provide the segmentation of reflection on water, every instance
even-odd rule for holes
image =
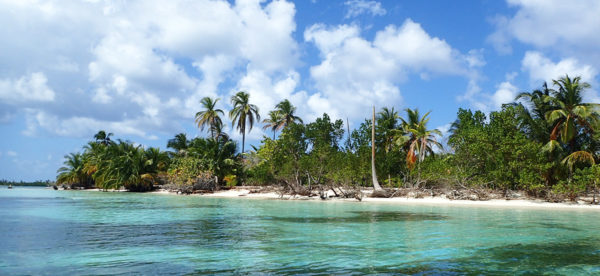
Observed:
[[[405,212],[377,211],[355,211],[350,213],[354,216],[347,216],[338,217],[340,216],[324,217],[263,217],[263,219],[285,222],[300,223],[368,223],[385,222],[396,221],[394,222],[403,221],[413,221],[436,220],[440,220],[447,219],[447,217],[442,215],[421,213]]]
[[[15,189],[0,192],[0,274],[18,275],[39,274],[169,274],[175,275],[194,274],[367,274],[376,273],[433,275],[438,274],[460,275],[469,274],[600,274],[600,214],[595,211],[570,211],[520,210],[462,207],[418,206],[332,202],[311,202],[205,198],[142,194],[63,191],[40,189]]]

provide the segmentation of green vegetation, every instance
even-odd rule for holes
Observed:
[[[15,186],[49,186],[53,184],[54,183],[49,180],[40,180],[28,182],[22,181],[11,181],[2,179],[1,181],[0,179],[0,186],[10,186],[8,185]]]
[[[104,189],[124,188],[133,191],[146,191],[163,184],[182,191],[211,190],[224,186],[247,185],[280,185],[294,192],[330,189],[332,187],[374,187],[373,175],[382,176],[382,186],[389,188],[489,189],[501,191],[521,190],[538,197],[545,197],[552,200],[575,199],[592,191],[595,195],[600,178],[600,167],[597,163],[600,152],[600,104],[583,103],[582,93],[591,86],[579,79],[566,76],[553,82],[553,88],[543,85],[542,89],[519,94],[514,103],[506,104],[499,110],[489,113],[460,109],[447,137],[447,146],[441,146],[442,132],[428,127],[430,112],[423,114],[415,109],[405,109],[405,116],[392,108],[385,107],[351,131],[342,120],[333,120],[325,113],[312,122],[305,123],[295,114],[296,108],[287,100],[278,103],[263,122],[265,130],[273,131],[272,137],[264,137],[259,146],[245,153],[245,135],[260,119],[258,108],[250,102],[250,95],[240,91],[231,98],[232,109],[229,114],[234,126],[242,135],[242,153],[237,153],[237,144],[222,132],[224,111],[215,107],[219,99],[202,98],[203,109],[196,114],[196,123],[201,130],[208,129],[209,137],[189,139],[182,132],[166,143],[172,151],[164,152],[154,148],[146,148],[121,140],[113,141],[103,130],[95,135],[95,140],[85,145],[83,153],[73,153],[65,156],[65,166],[59,169],[56,183],[84,187],[98,187]]]

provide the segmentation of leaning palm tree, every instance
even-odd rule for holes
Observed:
[[[406,159],[408,168],[412,169],[417,165],[417,187],[420,180],[420,163],[424,161],[425,156],[428,154],[434,155],[433,146],[436,146],[442,149],[442,145],[436,140],[435,136],[442,136],[441,132],[436,129],[431,130],[427,129],[428,118],[430,111],[421,117],[418,110],[406,109],[407,115],[407,120],[401,118],[402,122],[402,128],[407,134],[397,138],[397,144],[402,145],[408,145],[408,150]]]
[[[553,84],[558,87],[558,90],[552,90],[552,96],[546,97],[546,101],[551,103],[556,106],[553,110],[547,112],[545,116],[548,122],[554,125],[550,137],[551,142],[559,138],[564,143],[569,145],[570,152],[575,151],[574,138],[579,133],[578,126],[582,128],[585,132],[594,133],[595,129],[600,123],[600,111],[599,113],[600,104],[596,103],[582,103],[582,92],[591,86],[585,82],[580,82],[580,77],[571,78],[567,75],[559,80],[553,80]]]
[[[65,161],[63,162],[64,166],[58,169],[57,184],[79,185],[82,186],[87,184],[87,175],[84,171],[84,159],[82,154],[78,153],[73,153],[64,156]]]
[[[293,106],[289,100],[286,99],[275,105],[276,111],[280,115],[280,119],[278,122],[278,129],[280,129],[284,128],[288,125],[295,123],[303,123],[302,119],[294,114],[297,108]]]
[[[266,118],[261,122],[265,124],[263,127],[264,130],[270,129],[273,133],[273,141],[275,138],[276,131],[280,129],[280,122],[282,121],[281,117],[282,118],[281,114],[276,110],[274,110],[269,112],[269,118]]]
[[[219,98],[214,99],[214,100],[209,97],[203,97],[200,102],[205,110],[197,112],[195,116],[195,120],[198,126],[202,130],[204,130],[204,127],[208,126],[213,140],[215,137],[214,130],[216,125],[223,124],[219,114],[224,115],[224,113],[221,109],[217,109],[216,105],[219,100]]]
[[[376,173],[375,150],[375,122],[376,124],[375,117],[375,108],[373,105],[372,119],[371,126],[372,130],[371,137],[371,148],[372,152],[371,159],[372,179],[373,185],[375,191],[382,190],[382,189],[378,181]]]
[[[245,141],[246,127],[249,126],[249,132],[252,128],[255,122],[260,120],[259,110],[257,106],[249,103],[249,94],[243,91],[239,91],[231,98],[231,102],[233,109],[228,113],[232,121],[232,126],[235,125],[238,130],[242,135],[242,154],[244,151]]]

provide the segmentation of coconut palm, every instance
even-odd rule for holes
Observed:
[[[371,125],[371,161],[372,179],[374,190],[382,190],[382,189],[378,181],[376,171],[376,165],[375,156],[376,158],[375,151],[376,153],[375,144],[375,122],[376,124],[375,117],[375,107],[373,106],[372,118]]]
[[[302,119],[294,114],[297,108],[293,106],[289,100],[285,99],[279,103],[275,106],[276,110],[279,114],[280,115],[280,119],[278,123],[278,129],[281,129],[286,127],[287,125],[295,123],[303,123]]]
[[[210,171],[213,175],[217,177],[217,182],[223,179],[225,175],[229,174],[235,166],[235,161],[236,157],[235,153],[237,149],[237,145],[234,141],[222,139],[220,140],[196,138],[191,141],[190,150],[190,154],[194,157],[200,159],[205,166],[206,169]]]
[[[281,113],[275,110],[269,112],[269,118],[267,118],[262,121],[265,125],[264,124],[263,129],[269,129],[274,132],[273,133],[273,141],[275,138],[276,131],[280,129],[280,122],[282,121],[281,117],[282,119]]]
[[[396,138],[396,143],[399,145],[408,145],[408,150],[406,159],[408,168],[413,169],[417,164],[417,187],[420,180],[420,163],[424,161],[425,156],[428,154],[434,155],[433,146],[436,146],[442,149],[442,145],[434,137],[442,135],[440,131],[436,129],[431,130],[427,129],[428,118],[430,111],[421,117],[418,110],[406,109],[407,115],[407,120],[401,117],[402,123],[402,128],[407,134]]]
[[[218,124],[216,125],[215,125],[213,130],[215,134],[215,140],[222,141],[229,141],[230,139],[229,135],[223,130],[223,124]]]
[[[168,158],[165,153],[157,149],[150,148],[146,150],[141,146],[119,140],[116,144],[110,146],[98,165],[98,169],[94,176],[98,186],[104,189],[117,189],[123,186],[130,191],[146,191],[152,189],[157,180],[157,174],[168,166],[167,162]]]
[[[553,84],[558,87],[558,90],[552,90],[552,95],[545,98],[546,101],[551,103],[556,106],[545,114],[546,120],[554,126],[550,135],[550,140],[557,140],[558,137],[564,143],[569,145],[570,152],[575,151],[574,139],[579,132],[578,126],[588,133],[593,133],[600,122],[600,114],[598,110],[600,104],[594,103],[582,103],[582,92],[591,86],[585,82],[580,82],[580,77],[571,78],[567,75],[559,80],[553,80]]]
[[[413,110],[409,109],[406,109],[408,121],[401,118],[404,131],[408,134],[408,138],[409,150],[407,160],[412,160],[413,165],[415,161],[422,162],[427,154],[433,154],[433,145],[442,148],[442,145],[435,139],[435,135],[440,136],[442,135],[440,131],[436,129],[430,130],[427,129],[427,124],[429,120],[428,115],[429,117],[430,111],[421,117],[420,116],[418,109]]]
[[[402,131],[398,127],[398,121],[400,117],[393,107],[391,109],[384,107],[381,111],[377,113],[377,126],[380,132],[383,132],[383,147],[385,151],[385,157],[387,161],[388,179],[388,184],[391,184],[391,173],[390,173],[392,166],[391,161],[388,155],[391,150],[395,144],[393,139],[399,135],[402,135]]]
[[[516,96],[515,101],[521,100],[526,102],[527,107],[518,108],[521,124],[527,132],[530,138],[542,143],[546,142],[552,130],[552,124],[548,123],[544,115],[557,107],[545,99],[551,96],[552,90],[548,88],[547,83],[543,83],[542,89],[537,89],[531,92],[522,92]],[[514,103],[518,106],[523,105],[521,104]]]
[[[591,166],[595,165],[595,160],[593,154],[589,152],[585,151],[577,151],[572,153],[563,159],[562,162],[565,165],[569,168],[569,171],[572,175],[573,169],[573,167],[577,164],[587,164]]]
[[[189,142],[187,138],[185,133],[180,133],[176,135],[175,136],[175,137],[167,141],[167,148],[170,148],[175,150],[177,154],[184,155],[185,155],[186,151],[189,146]]]
[[[96,142],[104,145],[108,145],[108,144],[112,143],[110,136],[111,136],[115,135],[113,133],[109,133],[107,134],[104,130],[100,130],[97,134],[94,135]]]
[[[228,113],[232,121],[232,126],[235,126],[242,135],[242,153],[244,152],[245,142],[246,127],[249,127],[248,131],[250,131],[254,125],[255,121],[260,121],[259,108],[255,105],[249,103],[249,94],[245,92],[241,91],[235,94],[231,99],[231,103],[234,108]]]
[[[84,171],[84,159],[82,153],[71,153],[64,156],[65,160],[63,163],[65,165],[57,170],[58,175],[57,178],[57,184],[63,184],[83,186],[87,185],[88,179],[87,175]]]
[[[219,98],[214,99],[214,100],[209,97],[203,97],[200,102],[205,110],[196,113],[195,117],[195,121],[200,129],[204,131],[204,127],[208,126],[211,134],[212,139],[216,137],[214,132],[216,125],[223,124],[219,114],[224,115],[224,113],[221,109],[217,109],[216,105],[219,100]]]

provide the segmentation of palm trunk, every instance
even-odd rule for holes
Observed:
[[[242,145],[242,154],[244,153],[245,139],[245,121],[244,124],[242,127],[243,142]]]
[[[374,190],[382,190],[382,189],[377,179],[375,163],[375,108],[373,105],[372,125],[372,158],[371,162],[372,172],[372,178]]]

